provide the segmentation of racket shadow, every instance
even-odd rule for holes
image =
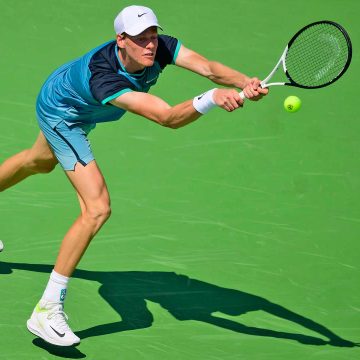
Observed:
[[[235,332],[254,336],[293,340],[305,345],[330,345],[340,347],[353,347],[358,345],[342,338],[329,329],[315,321],[294,312],[278,304],[272,302],[262,297],[234,289],[229,289],[171,272],[147,272],[141,271],[117,272],[88,271],[79,269],[75,271],[73,277],[100,283],[99,294],[120,316],[119,320],[111,323],[103,324],[75,332],[82,339],[150,327],[155,319],[147,307],[146,301],[157,303],[179,321],[193,320],[205,323]],[[248,326],[240,323],[238,318],[232,319],[221,317],[222,314],[237,317],[250,312],[260,310],[277,317],[299,325],[318,334],[320,337]],[[48,265],[0,262],[0,274],[9,274],[15,269],[50,273],[54,266]]]

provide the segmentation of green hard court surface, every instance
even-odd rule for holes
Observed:
[[[194,124],[178,130],[167,129],[128,113],[121,121],[99,125],[90,137],[97,160],[105,175],[112,198],[113,215],[90,246],[70,284],[66,305],[72,327],[83,340],[77,348],[63,349],[47,345],[27,332],[25,323],[44,289],[62,237],[79,212],[76,195],[59,167],[49,175],[35,176],[0,194],[0,237],[6,245],[0,256],[0,360],[91,359],[152,359],[341,360],[360,359],[360,349],[349,345],[360,342],[359,238],[360,228],[360,125],[358,109],[359,99],[359,22],[360,3],[356,0],[319,0],[287,1],[283,0],[171,1],[153,0],[143,4],[154,8],[166,32],[181,39],[184,45],[253,76],[264,77],[273,66],[292,34],[307,23],[324,19],[338,21],[349,31],[354,47],[353,61],[346,75],[331,87],[312,91],[276,87],[263,102],[245,104],[245,108],[229,114],[217,108]],[[40,86],[53,69],[113,37],[112,21],[118,11],[132,2],[108,0],[0,0],[0,72],[0,161],[32,144],[38,132],[34,111],[35,100]],[[152,92],[172,104],[178,104],[214,86],[209,81],[179,68],[169,66]],[[292,115],[283,111],[282,102],[287,95],[297,95],[304,101],[301,111]]]

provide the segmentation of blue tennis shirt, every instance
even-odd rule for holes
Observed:
[[[110,41],[92,50],[83,56],[62,66],[52,73],[41,88],[36,105],[37,115],[54,127],[61,121],[65,121],[68,125],[75,124],[91,124],[116,120],[122,117],[126,111],[110,104],[109,102],[124,93],[131,91],[147,92],[156,82],[163,69],[169,64],[174,64],[181,44],[177,39],[166,35],[159,35],[157,52],[154,63],[151,67],[147,67],[140,73],[128,73],[118,57],[118,50],[116,41]]]

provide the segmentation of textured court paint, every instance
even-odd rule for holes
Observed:
[[[162,128],[128,113],[121,122],[99,125],[90,137],[96,157],[107,179],[112,201],[113,216],[94,241],[80,265],[81,271],[70,283],[66,306],[71,326],[84,338],[80,347],[70,350],[47,347],[26,331],[25,323],[45,287],[61,238],[79,212],[75,194],[59,168],[49,175],[33,177],[0,195],[0,236],[6,247],[0,258],[0,334],[1,360],[78,358],[95,359],[219,359],[280,360],[288,359],[351,360],[360,358],[360,349],[323,345],[314,324],[307,328],[294,318],[286,320],[287,309],[348,340],[360,342],[359,242],[360,218],[359,116],[355,106],[358,100],[359,56],[358,1],[316,0],[289,4],[282,0],[209,2],[203,1],[160,2],[156,0],[145,3],[155,9],[166,33],[179,37],[186,46],[254,75],[265,76],[278,58],[291,35],[303,25],[321,19],[337,20],[349,31],[355,49],[353,62],[347,74],[332,87],[312,92],[277,88],[261,103],[248,103],[245,108],[229,115],[216,109],[194,124],[176,131]],[[112,37],[112,20],[121,6],[132,3],[106,0],[16,1],[1,1],[0,110],[0,160],[32,144],[38,132],[34,114],[35,99],[40,86],[53,69]],[[213,86],[206,80],[173,67],[165,70],[153,92],[174,104],[199,94]],[[298,113],[289,115],[281,109],[284,98],[292,94],[301,97],[304,106]],[[262,311],[243,312],[256,304]],[[120,321],[122,316],[136,327]],[[273,24],[282,18],[283,24]]]

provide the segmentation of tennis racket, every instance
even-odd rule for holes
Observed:
[[[284,85],[297,87],[307,89],[314,89],[324,87],[333,83],[341,77],[346,71],[350,65],[352,54],[352,47],[350,37],[344,28],[340,25],[334,22],[325,20],[312,23],[299,30],[292,38],[289,42],[275,67],[270,73],[261,83],[261,88],[278,85]],[[282,64],[283,70],[287,78],[287,82],[269,82]],[[244,100],[246,95],[242,91],[239,96]]]

